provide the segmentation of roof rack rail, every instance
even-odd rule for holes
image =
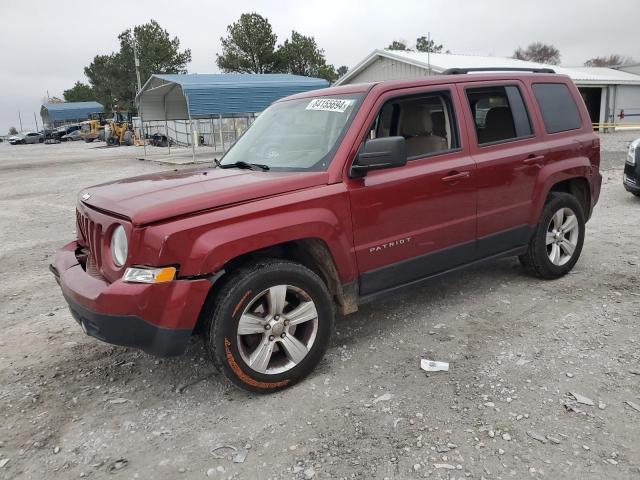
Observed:
[[[451,68],[446,70],[442,72],[442,75],[451,75],[464,74],[472,72],[498,72],[519,71],[537,73],[543,73],[552,74],[556,73],[553,69],[547,68],[534,68],[512,67],[489,67],[485,68],[479,67],[481,68]]]

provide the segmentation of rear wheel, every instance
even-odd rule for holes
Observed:
[[[529,244],[527,252],[519,257],[521,263],[536,275],[542,278],[551,279],[561,277],[570,271],[578,260],[583,246],[585,231],[585,223],[583,209],[579,202],[571,194],[554,192],[550,196],[544,208],[535,232]]]
[[[289,387],[306,377],[317,365],[325,353],[333,329],[334,315],[332,299],[324,283],[315,273],[303,266],[292,262],[279,260],[265,260],[255,265],[240,269],[230,276],[206,313],[205,344],[216,367],[237,386],[250,391],[267,393]]]

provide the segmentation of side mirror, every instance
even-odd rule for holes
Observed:
[[[397,167],[405,165],[407,161],[406,146],[405,138],[401,136],[396,136],[392,137],[385,137],[367,140],[361,148],[354,161],[349,172],[351,177],[360,177],[365,176],[368,171]]]

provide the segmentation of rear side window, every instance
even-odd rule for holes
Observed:
[[[532,135],[532,129],[523,99],[519,89],[515,86],[491,86],[493,87],[471,88],[466,90],[467,97],[474,122],[478,143],[480,145],[490,144],[528,137]]]
[[[547,133],[556,133],[580,128],[582,124],[577,106],[568,88],[565,84],[557,83],[539,83],[533,85],[533,91],[541,111],[545,127]]]

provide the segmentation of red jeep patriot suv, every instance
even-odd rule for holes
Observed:
[[[56,252],[51,268],[73,315],[87,334],[113,344],[136,347],[156,355],[177,355],[184,351],[192,334],[201,332],[213,362],[234,384],[252,391],[272,391],[293,385],[310,373],[322,358],[330,339],[336,309],[341,315],[357,311],[358,304],[395,289],[478,262],[506,256],[518,256],[522,265],[540,278],[553,279],[568,273],[578,260],[584,241],[585,223],[597,201],[601,185],[599,142],[578,90],[569,78],[548,71],[473,73],[459,69],[444,75],[414,80],[352,85],[299,94],[280,100],[269,107],[216,165],[126,179],[81,190],[77,204],[77,239]]]

